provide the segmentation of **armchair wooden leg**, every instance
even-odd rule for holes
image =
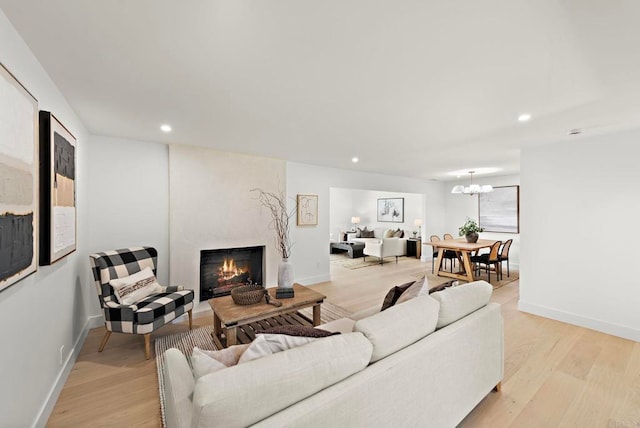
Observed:
[[[189,329],[192,330],[192,310],[190,310],[188,311],[189,325]]]
[[[500,392],[501,390],[501,382],[498,382],[498,383],[493,389],[494,392]]]
[[[145,347],[145,356],[148,361],[150,358],[150,333],[148,333],[144,335]]]
[[[112,332],[108,330],[107,329],[99,347],[99,352],[102,352]]]

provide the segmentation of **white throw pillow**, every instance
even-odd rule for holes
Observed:
[[[240,358],[250,345],[251,344],[244,344],[240,345],[233,345],[227,348],[220,350],[213,351],[203,350],[200,349],[200,352],[214,359],[223,364],[227,367],[233,366],[237,364]]]
[[[215,359],[208,355],[197,347],[194,347],[192,352],[191,361],[193,369],[194,377],[197,379],[210,373],[226,368],[227,366]]]
[[[150,295],[162,292],[163,288],[157,281],[150,266],[136,273],[126,277],[111,280],[109,284],[113,287],[115,296],[119,304],[132,305]]]
[[[254,339],[249,346],[244,352],[238,361],[238,364],[241,364],[257,359],[270,355],[273,353],[266,339],[263,335],[257,335],[255,339]]]
[[[301,346],[302,346],[319,339],[315,338],[298,336],[293,336],[282,334],[272,334],[262,333],[257,335],[254,340],[244,352],[238,361],[238,365],[244,363],[273,354]]]

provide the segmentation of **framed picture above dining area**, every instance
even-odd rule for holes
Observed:
[[[486,232],[519,233],[519,185],[505,186],[493,187],[493,192],[483,193],[479,194],[479,225]]]

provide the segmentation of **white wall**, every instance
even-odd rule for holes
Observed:
[[[418,194],[406,192],[384,192],[368,190],[335,188],[330,188],[330,231],[337,237],[340,230],[344,231],[352,229],[351,217],[358,216],[362,220],[358,227],[362,228],[367,227],[370,231],[377,228],[388,229],[402,229],[411,237],[411,232],[418,229],[414,222],[416,218],[424,219],[423,211],[424,205],[423,194]],[[377,222],[377,201],[381,198],[404,198],[404,222],[400,223],[382,222]]]
[[[236,154],[198,147],[171,145],[170,150],[170,214],[171,282],[196,290],[196,297],[199,298],[199,271],[201,250],[264,245],[266,250],[264,279],[267,286],[277,286],[277,267],[281,259],[275,247],[275,233],[270,228],[271,217],[267,211],[261,208],[254,194],[249,191],[254,188],[261,188],[267,191],[278,192],[279,187],[284,193],[286,171],[284,161],[262,157]]]
[[[552,144],[541,147],[523,149],[521,157],[521,226],[522,236],[521,249],[520,310],[631,339],[640,342],[640,284],[633,268],[640,258],[636,225],[640,216],[640,204],[637,197],[640,180],[637,151],[640,130],[588,138],[576,138],[568,142]]]
[[[287,192],[290,199],[295,198],[297,194],[316,194],[320,197],[318,203],[319,217],[317,226],[292,227],[292,239],[295,243],[292,259],[296,281],[306,284],[310,284],[330,280],[328,239],[330,235],[330,188],[348,188],[387,192],[422,194],[423,198],[423,210],[425,222],[422,234],[443,234],[443,187],[442,183],[378,174],[344,170],[287,162]],[[430,252],[423,249],[423,255]]]
[[[0,62],[37,98],[39,109],[50,111],[73,133],[77,140],[77,186],[78,238],[77,251],[51,266],[38,268],[37,272],[6,289],[0,293],[0,334],[4,349],[0,353],[0,426],[28,426],[46,421],[48,410],[43,407],[49,397],[56,394],[55,388],[57,378],[63,375],[65,365],[60,364],[60,347],[64,345],[63,362],[69,358],[87,320],[85,304],[92,290],[85,288],[80,279],[88,268],[83,237],[86,230],[86,157],[87,131],[54,84],[7,19],[4,13],[0,10]]]
[[[455,184],[469,185],[469,178],[448,182],[444,189],[445,231],[452,234],[454,237],[458,237],[458,230],[465,222],[468,217],[478,221],[479,209],[477,195],[451,194],[451,190]],[[512,238],[513,240],[509,253],[509,264],[510,268],[519,269],[520,261],[520,234],[509,233],[481,232],[479,238],[505,241]],[[479,176],[473,180],[479,184],[489,184],[495,187],[500,186],[520,185],[520,175],[507,175],[505,176],[493,176],[487,177]],[[522,197],[523,190],[521,187],[520,196]],[[522,216],[522,206],[520,206],[520,212]],[[522,223],[519,228],[522,230]]]
[[[86,173],[86,184],[90,191],[87,196],[87,207],[84,216],[90,219],[90,224],[83,239],[86,243],[87,254],[108,250],[112,250],[134,246],[151,246],[158,250],[158,267],[157,274],[159,282],[164,285],[169,285],[169,241],[168,146],[164,144],[137,141],[105,137],[91,136],[86,146],[88,171]],[[89,305],[92,315],[101,315],[97,296],[95,292]],[[93,284],[93,279],[87,268],[87,281]]]

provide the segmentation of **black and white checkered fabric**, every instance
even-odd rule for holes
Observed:
[[[92,271],[101,305],[104,311],[106,328],[111,331],[138,334],[145,334],[153,331],[193,308],[194,302],[194,292],[190,290],[185,290],[181,287],[164,287],[163,292],[149,296],[134,305],[122,305],[117,302],[112,286],[108,283],[113,279],[127,277],[149,266],[156,275],[157,251],[151,247],[135,247],[125,249],[103,252],[90,255]]]

